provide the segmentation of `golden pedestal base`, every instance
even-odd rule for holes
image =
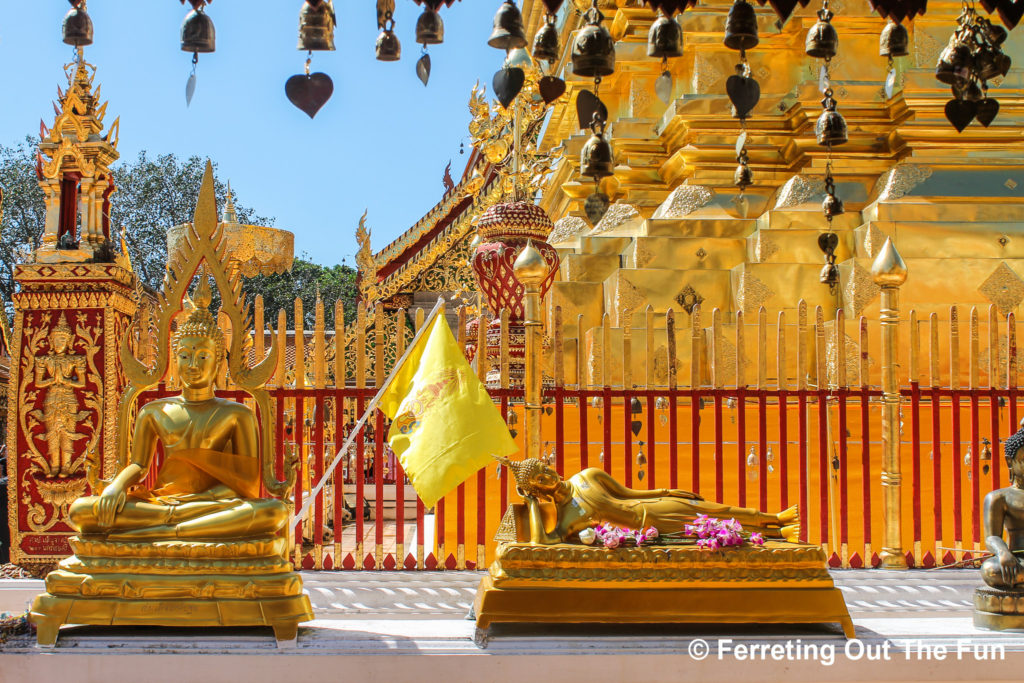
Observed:
[[[1024,630],[1024,590],[1006,591],[985,587],[978,587],[975,592],[974,599],[975,609],[973,621],[975,627],[991,630]]]
[[[818,547],[771,541],[761,548],[744,547],[708,552],[692,546],[649,546],[611,550],[570,544],[539,546],[522,543],[501,544],[495,561],[482,581],[474,604],[478,628],[486,629],[493,623],[840,623],[847,638],[854,637],[853,624],[842,596],[826,570],[824,553]]]
[[[282,537],[223,543],[184,542],[126,543],[72,537],[71,543],[76,555],[64,560],[46,579],[47,592],[36,597],[30,615],[37,628],[37,640],[40,646],[54,646],[62,624],[103,625],[144,625],[177,627],[240,626],[271,626],[278,641],[294,641],[299,623],[313,619],[311,604],[302,590],[302,580],[285,558],[286,542]]]

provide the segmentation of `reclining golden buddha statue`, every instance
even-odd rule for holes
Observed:
[[[578,534],[581,530],[605,523],[638,530],[654,526],[661,534],[677,533],[700,515],[736,519],[746,531],[760,533],[766,538],[796,541],[800,530],[798,508],[794,506],[776,514],[707,501],[696,494],[677,489],[637,490],[624,486],[602,469],[587,468],[566,480],[541,459],[528,458],[521,461],[501,460],[513,471],[519,492],[523,497],[527,508],[530,542],[538,544],[553,544],[563,542]]]
[[[309,600],[289,559],[291,546],[289,495],[295,480],[294,462],[285,461],[285,481],[274,477],[269,396],[264,387],[276,361],[277,347],[273,342],[266,357],[251,365],[243,345],[250,326],[238,274],[229,275],[213,192],[212,169],[208,163],[186,252],[172,259],[159,300],[156,362],[146,367],[132,353],[129,333],[122,338],[120,360],[130,382],[121,399],[117,429],[118,470],[109,482],[102,482],[94,471],[89,478],[95,494],[78,499],[69,508],[70,525],[80,533],[69,540],[75,553],[46,577],[46,592],[35,599],[31,612],[40,645],[54,645],[61,624],[189,626],[271,626],[279,642],[294,641],[299,623],[313,618]],[[139,394],[164,379],[173,358],[182,387],[180,395],[148,401],[133,418]],[[234,386],[250,394],[262,420],[250,406],[215,396],[216,381],[225,356]],[[232,321],[230,355],[225,352],[224,334],[210,310],[209,270],[222,294],[222,311]],[[152,487],[144,486],[160,446],[164,456]],[[172,339],[170,325],[184,306],[185,315]],[[199,282],[190,300],[185,293],[196,272]]]
[[[512,472],[523,503],[509,505],[495,538],[499,543],[487,574],[482,578],[474,604],[478,646],[486,644],[491,623],[839,623],[847,637],[854,637],[854,628],[840,591],[833,585],[821,546],[799,543],[800,521],[796,505],[776,514],[704,500],[694,493],[676,489],[639,490],[626,487],[602,469],[587,468],[565,480],[542,459],[528,457],[519,461],[500,459]],[[760,533],[764,542],[707,550],[682,538],[685,526],[701,516],[739,521],[745,534]],[[586,545],[579,532],[603,524],[639,531],[655,527],[661,536],[656,541],[618,546]]]

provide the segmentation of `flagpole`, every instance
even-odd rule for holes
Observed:
[[[349,449],[360,432],[368,417],[375,408],[381,396],[391,383],[411,353],[423,332],[429,328],[430,324],[444,308],[444,297],[439,297],[426,320],[407,347],[402,357],[397,361],[388,377],[365,407],[364,412],[356,422],[344,444],[324,471],[323,476],[310,491],[302,507],[295,517],[293,527],[305,520],[313,503],[325,485],[328,478],[335,469],[343,456]],[[336,383],[344,384],[344,378],[336,378]],[[381,434],[375,436],[381,439]]]

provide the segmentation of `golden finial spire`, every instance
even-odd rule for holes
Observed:
[[[233,199],[233,193],[231,188],[230,181],[228,181],[227,188],[227,196],[225,209],[222,216],[222,222],[227,223],[239,223],[238,218]]]
[[[891,238],[887,239],[872,265],[871,270],[874,281],[881,286],[900,286],[907,280],[907,267],[894,245]]]

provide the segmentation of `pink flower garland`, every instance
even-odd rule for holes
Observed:
[[[602,524],[594,529],[596,536],[595,540],[606,548],[612,549],[629,542],[633,543],[638,546],[658,538],[660,532],[654,527],[649,527],[645,529],[636,531],[607,524]]]
[[[745,542],[742,535],[743,529],[742,525],[734,519],[724,521],[702,514],[695,519],[693,524],[684,525],[684,531],[687,535],[697,537],[697,547],[710,550],[741,545]],[[751,544],[757,546],[763,546],[764,542],[763,536],[757,532],[751,532],[748,539]]]

